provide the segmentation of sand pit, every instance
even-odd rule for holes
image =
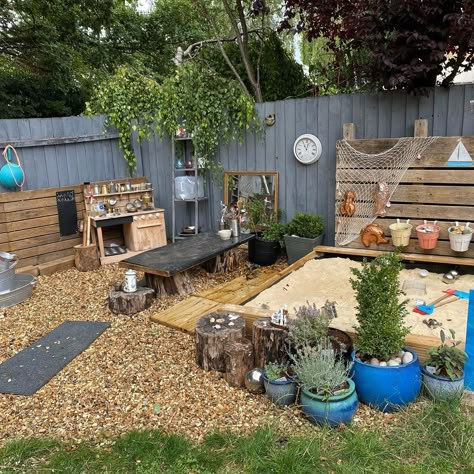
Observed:
[[[307,302],[314,303],[319,307],[323,305],[326,300],[335,301],[338,315],[331,326],[344,330],[352,330],[357,323],[355,316],[356,301],[349,279],[352,275],[350,268],[354,267],[361,268],[361,263],[349,259],[339,258],[314,259],[306,263],[303,267],[263,292],[246,305],[260,307],[266,304],[271,310],[275,310],[287,303],[290,314],[294,312],[294,308]],[[440,329],[432,329],[423,324],[423,319],[435,318],[446,329],[451,328],[455,330],[457,339],[464,341],[465,337],[468,301],[461,299],[436,309],[431,316],[423,316],[412,311],[416,303],[416,299],[421,299],[430,302],[443,295],[442,291],[450,287],[467,292],[474,287],[474,275],[463,275],[451,285],[444,284],[441,279],[442,275],[430,272],[428,276],[423,278],[419,274],[419,269],[402,270],[400,278],[401,284],[406,280],[414,280],[426,284],[426,294],[410,292],[406,296],[409,300],[407,307],[410,313],[407,319],[407,325],[411,327],[410,332],[414,334],[437,337]]]

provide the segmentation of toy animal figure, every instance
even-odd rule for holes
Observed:
[[[379,182],[376,186],[373,197],[375,202],[374,216],[384,217],[386,213],[386,206],[388,201],[389,195],[389,190],[387,182]]]
[[[370,224],[361,230],[361,240],[364,246],[367,247],[374,243],[378,245],[381,244],[388,244],[390,240],[385,237],[383,229],[377,224]]]
[[[355,193],[352,191],[347,191],[346,193],[345,191],[344,202],[341,204],[340,209],[341,215],[344,216],[352,217],[354,215],[356,208],[354,201],[355,199]]]

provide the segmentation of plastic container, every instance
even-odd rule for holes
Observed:
[[[175,198],[178,199],[184,200],[200,198],[204,198],[204,185],[202,177],[197,177],[197,197],[195,187],[196,181],[194,176],[180,176],[175,178]]]
[[[425,223],[416,227],[416,230],[420,248],[429,250],[430,249],[434,249],[436,246],[440,231],[440,227],[436,225],[436,221],[432,224],[427,224],[425,220]]]
[[[369,405],[384,412],[390,412],[395,411],[401,407],[414,401],[418,395],[421,388],[422,379],[420,366],[417,354],[410,350],[403,348],[404,351],[411,352],[413,356],[413,360],[407,364],[403,364],[398,366],[376,366],[362,361],[355,357],[355,350],[352,354],[352,359],[354,363],[352,370],[353,378],[359,399],[364,404]]]
[[[465,227],[463,233],[452,232],[458,227],[458,223],[456,221],[456,226],[452,226],[448,228],[448,233],[450,242],[450,246],[453,251],[460,252],[465,252],[469,249],[469,245],[471,241],[473,233],[473,230],[469,226],[469,222]]]
[[[392,241],[393,246],[398,247],[405,247],[409,245],[410,237],[412,230],[413,226],[410,224],[408,219],[406,223],[400,223],[400,219],[397,219],[397,223],[391,224],[389,227],[391,233]]]

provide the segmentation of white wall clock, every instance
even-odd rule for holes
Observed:
[[[322,146],[320,140],[314,135],[308,134],[301,135],[295,140],[293,150],[295,157],[300,163],[305,164],[310,164],[314,163],[321,157],[322,151]]]

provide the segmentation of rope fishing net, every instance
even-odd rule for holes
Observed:
[[[423,152],[435,141],[437,137],[417,138],[399,138],[393,147],[383,152],[375,154],[367,154],[354,149],[347,140],[339,140],[337,146],[336,193],[336,229],[335,242],[336,246],[344,246],[358,238],[362,229],[373,222],[377,217],[385,215],[385,206],[389,207],[391,198],[403,176],[411,163],[416,159],[420,159]],[[348,205],[343,206],[347,201]]]

